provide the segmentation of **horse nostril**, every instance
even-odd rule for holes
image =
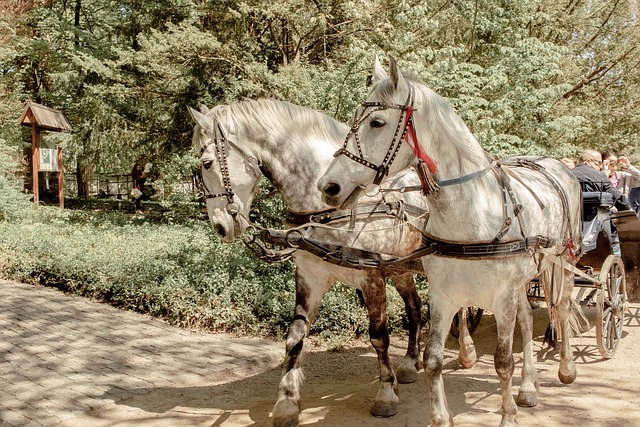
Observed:
[[[225,228],[220,224],[216,224],[214,228],[216,232],[219,236],[224,237],[226,233],[225,232]]]
[[[324,195],[325,194],[329,196],[337,196],[341,191],[340,185],[336,183],[327,183],[323,188]]]

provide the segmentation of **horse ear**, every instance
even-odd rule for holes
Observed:
[[[401,71],[398,66],[394,58],[390,56],[389,58],[390,70],[390,76],[394,89],[397,90],[402,87],[404,87],[405,81],[404,83],[404,78]]]
[[[385,79],[389,77],[388,76],[381,64],[378,56],[376,55],[375,57],[373,75],[373,80],[372,80],[374,83]]]
[[[208,117],[196,110],[188,106],[188,110],[190,114],[191,117],[196,124],[203,128],[211,127],[209,123]]]
[[[200,112],[203,114],[207,115],[209,113],[209,109],[206,105],[202,104],[200,106]]]

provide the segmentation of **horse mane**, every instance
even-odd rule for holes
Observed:
[[[232,104],[215,106],[211,109],[209,114],[217,117],[226,128],[228,122],[232,122],[235,128],[242,128],[244,132],[266,135],[265,133],[278,135],[283,138],[288,138],[292,135],[299,135],[314,136],[319,139],[333,142],[337,148],[341,145],[348,130],[346,125],[321,112],[284,101],[269,99],[260,99],[256,100],[246,99]],[[306,138],[307,142],[313,138]]]
[[[472,164],[484,164],[487,158],[484,151],[465,123],[455,111],[449,102],[443,97],[411,75],[403,73],[404,79],[413,86],[415,93],[414,105],[417,105],[418,112],[423,113],[426,120],[426,129],[421,129],[430,134],[429,139],[433,144],[452,144],[455,149],[460,161],[466,161]],[[396,103],[393,97],[396,90],[392,84],[391,79],[382,79],[372,89],[383,103]],[[417,126],[421,125],[414,122]]]

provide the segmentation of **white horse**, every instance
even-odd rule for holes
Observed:
[[[511,384],[514,367],[512,344],[516,316],[532,319],[524,289],[537,275],[541,278],[552,317],[562,339],[560,357],[559,378],[564,383],[572,383],[577,376],[569,340],[569,320],[572,315],[573,301],[570,296],[574,277],[563,265],[574,266],[580,251],[580,186],[570,170],[560,162],[549,158],[526,157],[505,159],[498,163],[488,156],[460,118],[443,98],[421,83],[402,75],[392,58],[388,75],[376,59],[372,89],[369,96],[356,113],[355,123],[343,147],[318,183],[327,203],[334,206],[342,205],[363,187],[378,183],[387,174],[395,174],[411,166],[418,168],[429,204],[430,218],[424,230],[425,242],[435,252],[423,258],[423,265],[428,274],[431,323],[424,359],[428,382],[431,421],[434,426],[453,426],[453,416],[448,408],[442,376],[444,342],[452,317],[461,306],[479,306],[495,313],[498,337],[494,360],[502,391],[501,426],[515,426],[517,410]],[[523,376],[518,402],[535,393],[535,371]],[[532,357],[531,341],[524,337],[524,359]]]
[[[247,101],[211,108],[202,107],[202,112],[189,109],[194,122],[194,143],[201,151],[202,177],[207,193],[207,212],[213,226],[225,242],[231,242],[247,229],[249,211],[262,174],[268,177],[287,203],[291,218],[302,218],[302,222],[308,222],[311,214],[318,218],[325,214],[339,218],[327,225],[317,223],[312,238],[377,253],[404,256],[412,252],[421,245],[421,231],[426,220],[426,201],[416,192],[387,192],[365,201],[359,206],[363,213],[352,218],[349,211],[336,211],[321,201],[321,193],[315,189],[316,182],[329,164],[348,131],[348,126],[316,111],[281,101],[267,100]],[[421,323],[421,303],[411,273],[399,271],[362,270],[330,264],[307,252],[299,250],[292,255],[296,266],[296,305],[286,342],[286,354],[278,399],[273,410],[273,425],[278,426],[296,426],[300,412],[300,390],[303,377],[300,357],[303,349],[303,342],[325,293],[338,280],[362,291],[370,320],[369,334],[380,363],[380,387],[370,412],[377,416],[387,417],[396,414],[398,404],[397,383],[414,382],[422,365],[419,346]],[[388,353],[389,341],[386,308],[385,277],[391,277],[404,302],[409,322],[409,341],[406,355],[395,373],[391,366]],[[475,350],[466,329],[460,335],[460,360],[463,365],[470,366],[475,362]],[[397,176],[386,184],[397,189],[420,185],[415,172],[411,171]],[[385,202],[403,202],[387,211]],[[386,212],[371,212],[377,206]]]

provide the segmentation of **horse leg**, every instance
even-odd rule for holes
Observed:
[[[323,297],[331,284],[330,282],[320,283],[312,282],[304,278],[300,272],[301,269],[299,265],[296,270],[296,305],[286,340],[286,355],[283,365],[283,374],[279,386],[278,399],[272,411],[272,422],[274,427],[297,427],[300,410],[300,390],[303,378],[301,362],[304,340]]]
[[[533,315],[531,307],[528,300],[526,291],[524,288],[518,295],[517,321],[520,327],[523,343],[523,364],[521,374],[522,381],[516,401],[517,405],[523,407],[532,407],[537,405],[537,399],[538,385],[537,372],[534,365],[533,352]]]
[[[570,343],[570,339],[572,332],[570,328],[570,319],[572,315],[573,303],[571,295],[574,282],[574,276],[572,272],[562,269],[561,273],[564,286],[562,287],[564,291],[559,304],[556,306],[560,324],[561,345],[560,352],[560,365],[558,373],[560,381],[564,384],[570,384],[574,382],[577,376],[577,372]]]
[[[516,426],[517,406],[512,393],[512,380],[514,369],[514,362],[512,350],[515,325],[518,307],[518,295],[514,295],[513,300],[504,299],[500,305],[501,312],[495,314],[497,326],[497,342],[496,351],[494,357],[494,363],[495,369],[500,381],[502,400],[502,408],[501,406],[502,420],[498,427],[511,427]]]
[[[370,321],[369,330],[370,340],[377,353],[380,369],[380,386],[372,407],[370,411],[374,416],[387,417],[395,415],[399,402],[396,378],[390,363],[388,348],[390,343],[386,305],[386,288],[384,278],[379,274],[372,274],[368,283],[364,284],[362,288]]]
[[[427,343],[424,354],[424,364],[427,377],[427,385],[431,415],[431,426],[436,427],[448,427],[454,425],[453,416],[448,407],[442,375],[445,340],[449,331],[455,313],[457,309],[447,298],[443,298],[435,289],[430,288],[429,302],[431,323],[427,339]]]
[[[396,288],[403,300],[409,324],[409,331],[407,351],[401,363],[396,370],[396,376],[399,383],[412,383],[416,381],[418,371],[423,368],[422,362],[420,358],[420,335],[422,323],[421,306],[421,301],[415,287],[415,283],[412,273],[408,273],[393,277],[393,281]]]
[[[461,366],[466,369],[471,368],[474,366],[477,360],[477,356],[475,347],[468,328],[467,318],[468,316],[468,311],[467,307],[462,307],[458,313],[458,327],[459,335],[458,339],[459,345],[459,351],[458,360]]]

